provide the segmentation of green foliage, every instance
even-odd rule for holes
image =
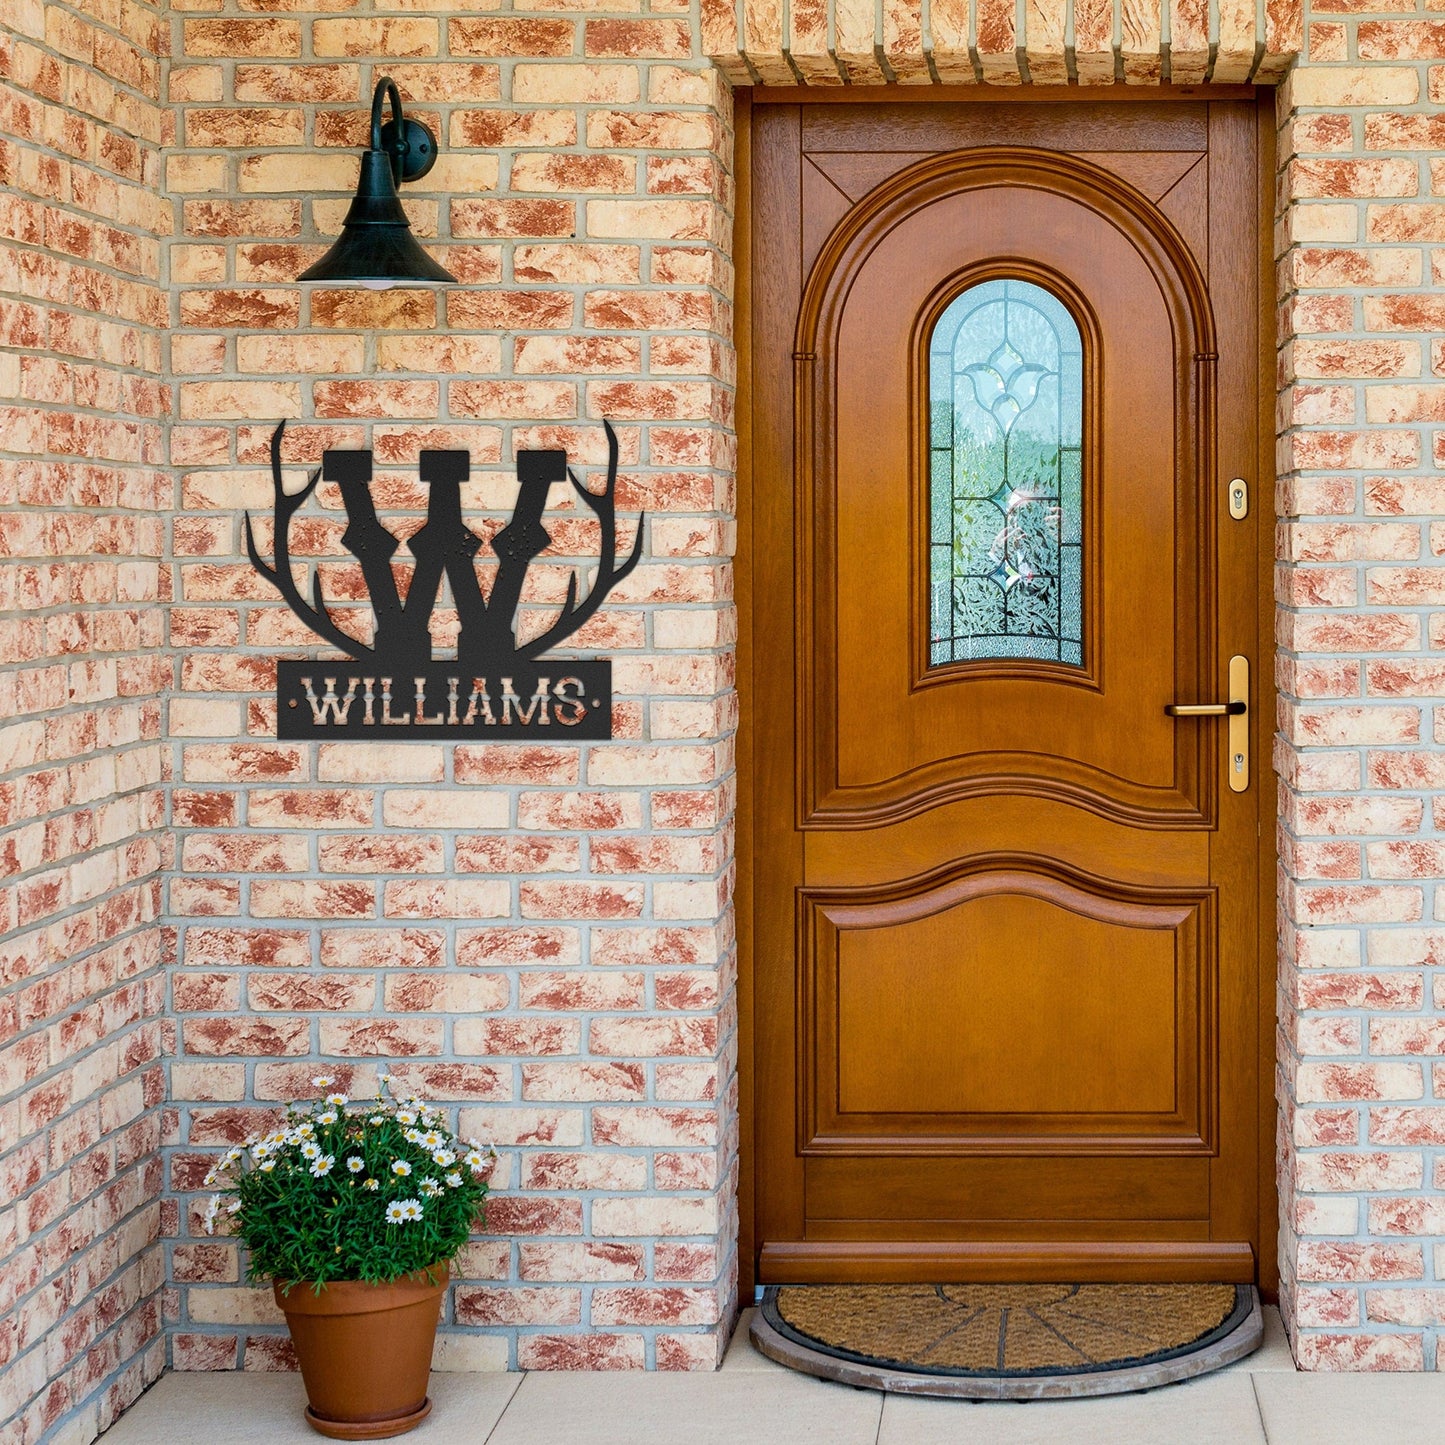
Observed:
[[[391,1096],[389,1075],[381,1075],[385,1091],[369,1102],[353,1103],[342,1094],[330,1092],[322,1101],[289,1105],[283,1127],[230,1150],[207,1179],[208,1185],[226,1181],[207,1206],[206,1227],[212,1233],[218,1214],[226,1214],[250,1251],[249,1277],[320,1285],[331,1280],[388,1281],[453,1259],[481,1219],[488,1187],[484,1176],[494,1155],[452,1135],[441,1112],[414,1099]],[[321,1074],[312,1082],[325,1089],[334,1081]]]

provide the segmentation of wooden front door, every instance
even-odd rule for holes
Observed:
[[[1260,655],[1260,517],[1273,503],[1259,460],[1259,142],[1253,101],[1115,104],[756,104],[752,113],[749,322],[751,677],[744,682],[751,761],[755,1227],[760,1280],[1255,1278],[1260,1242],[1260,791],[1269,794],[1270,658]],[[1233,701],[1237,716],[1191,715],[1187,707]]]

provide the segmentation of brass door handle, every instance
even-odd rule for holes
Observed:
[[[1241,715],[1247,713],[1247,702],[1239,700],[1234,700],[1226,703],[1172,704],[1166,705],[1165,710],[1169,716],[1178,717],[1226,716]]]
[[[1228,673],[1230,695],[1228,702],[1191,704],[1175,703],[1166,705],[1165,711],[1171,717],[1197,717],[1224,716],[1228,718],[1226,774],[1231,791],[1242,792],[1249,787],[1249,661],[1244,655],[1236,655],[1230,658]]]

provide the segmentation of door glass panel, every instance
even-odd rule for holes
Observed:
[[[938,319],[929,343],[930,532],[930,666],[982,659],[1040,659],[1082,666],[1082,347],[1078,326],[1060,299],[1028,281],[999,279],[973,286],[954,299]]]

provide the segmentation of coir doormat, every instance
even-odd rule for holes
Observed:
[[[1254,1350],[1262,1338],[1262,1320],[1255,1288],[1230,1284],[962,1284],[769,1286],[752,1330],[757,1347],[782,1363],[825,1377],[906,1393],[958,1395],[973,1398],[1022,1398],[1111,1393],[1163,1384],[1218,1368]]]

